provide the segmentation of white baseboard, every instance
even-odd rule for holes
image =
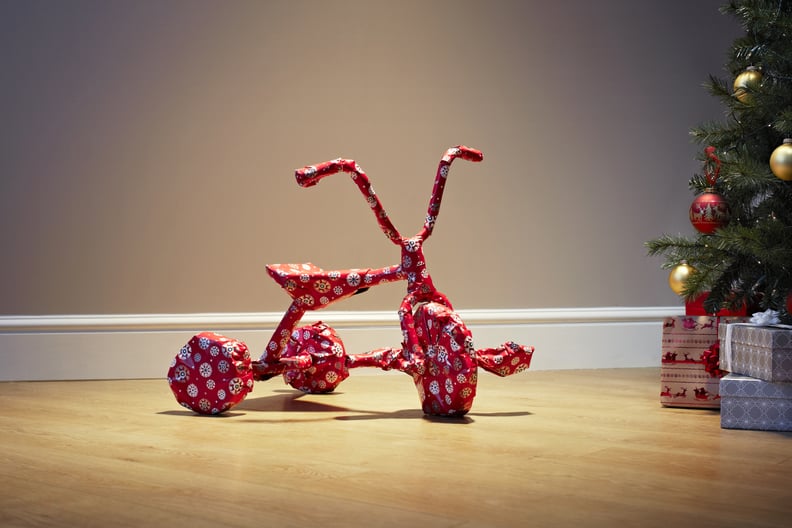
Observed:
[[[238,314],[124,315],[8,316],[0,317],[0,381],[28,380],[125,379],[164,378],[171,360],[182,346],[198,331],[212,330],[246,342],[255,358],[259,356],[280,318],[280,313],[236,313]],[[490,347],[510,340],[537,347],[531,369],[538,370],[644,367],[660,365],[662,321],[664,317],[684,314],[682,307],[617,307],[611,308],[505,310],[459,310],[460,314],[471,330],[477,347]],[[305,324],[320,319],[337,328],[349,353],[353,354],[384,346],[397,346],[401,339],[397,316],[390,312],[322,312],[306,315]],[[359,374],[380,372],[376,370],[363,370]]]

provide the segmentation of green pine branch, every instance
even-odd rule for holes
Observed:
[[[705,305],[711,313],[725,307],[747,306],[763,309],[772,308],[780,311],[785,322],[792,322],[792,317],[786,309],[787,296],[792,295],[792,182],[782,181],[771,172],[769,162],[772,152],[788,137],[792,137],[792,0],[729,0],[720,11],[737,19],[745,30],[745,34],[735,39],[729,52],[725,70],[731,73],[732,79],[726,80],[710,75],[704,86],[724,106],[724,120],[701,123],[691,128],[691,137],[703,147],[713,146],[721,163],[714,189],[728,203],[731,214],[728,222],[712,234],[697,234],[691,237],[664,234],[646,243],[647,254],[664,257],[663,268],[670,269],[684,262],[695,268],[686,281],[681,295],[687,299],[709,291]],[[747,90],[747,98],[738,99],[733,92],[733,79],[751,65],[762,73],[761,83]],[[714,169],[705,164],[702,172],[692,175],[688,183],[694,195],[714,187],[707,177]],[[699,161],[707,162],[702,149]]]

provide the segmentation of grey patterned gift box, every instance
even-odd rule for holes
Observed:
[[[732,324],[730,330],[725,324],[718,328],[719,338],[721,342],[720,357],[720,368],[733,373],[741,374],[766,381],[777,382],[792,382],[792,329],[773,326],[759,326],[747,324]],[[731,334],[727,341],[727,333]]]
[[[778,382],[769,382],[750,377],[733,374],[728,374],[720,380],[721,410],[721,427],[728,429],[745,429],[775,431],[792,431],[792,383]]]

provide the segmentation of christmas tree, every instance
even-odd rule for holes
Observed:
[[[783,322],[792,323],[792,139],[792,63],[792,0],[733,0],[721,8],[722,14],[737,17],[746,33],[736,39],[729,51],[726,69],[732,76],[727,80],[711,75],[705,87],[725,105],[725,120],[701,124],[690,130],[695,142],[701,145],[702,173],[691,176],[689,187],[697,196],[691,206],[691,221],[698,232],[694,237],[664,235],[646,243],[650,255],[665,255],[664,268],[672,270],[669,280],[673,290],[690,302],[708,293],[704,305],[708,313],[716,313],[723,309],[777,310]]]

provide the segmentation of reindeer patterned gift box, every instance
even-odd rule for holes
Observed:
[[[734,374],[728,374],[720,380],[721,406],[721,427],[728,429],[743,429],[773,431],[792,431],[792,383],[786,382],[769,382],[746,376]]]
[[[719,337],[723,344],[720,351],[720,358],[721,368],[726,371],[751,377],[770,382],[792,382],[792,328],[780,326],[760,326],[749,324],[730,324],[719,327]]]
[[[719,386],[720,372],[717,367],[718,326],[727,322],[738,322],[744,319],[735,317],[699,316],[678,316],[666,318],[663,323],[660,401],[662,405],[671,407],[720,408]]]

